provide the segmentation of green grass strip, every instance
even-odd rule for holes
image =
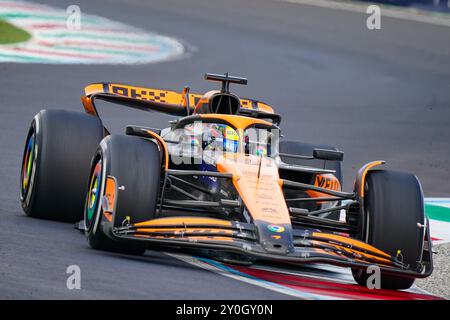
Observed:
[[[31,37],[31,36],[28,32],[13,25],[3,20],[0,20],[0,44],[10,44],[28,41]]]

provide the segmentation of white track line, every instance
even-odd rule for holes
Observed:
[[[342,300],[341,298],[316,294],[312,294],[292,289],[267,281],[254,278],[247,276],[243,276],[233,272],[226,271],[213,265],[204,262],[194,257],[188,255],[165,252],[165,254],[200,268],[240,281],[267,289],[273,291],[298,298],[306,300]]]

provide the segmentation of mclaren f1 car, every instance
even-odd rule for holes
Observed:
[[[280,132],[281,116],[269,105],[258,100],[239,97],[230,92],[230,84],[247,84],[247,79],[227,75],[205,74],[206,79],[220,83],[221,89],[201,94],[191,93],[188,86],[180,92],[138,87],[114,83],[95,83],[87,86],[81,99],[86,113],[58,110],[42,110],[34,117],[26,138],[20,182],[20,197],[24,212],[31,217],[75,222],[80,221],[90,246],[95,249],[142,255],[146,249],[182,250],[233,263],[250,263],[261,261],[292,264],[325,263],[351,268],[354,278],[358,284],[365,285],[368,278],[367,268],[374,265],[380,268],[382,288],[408,289],[416,278],[426,277],[432,273],[432,254],[428,220],[424,214],[424,203],[421,185],[414,174],[381,169],[382,161],[369,162],[357,172],[353,192],[342,191],[341,163],[344,153],[333,147],[284,140]],[[103,124],[96,107],[98,99],[146,111],[155,111],[174,116],[165,129],[128,125],[124,134],[111,134]]]

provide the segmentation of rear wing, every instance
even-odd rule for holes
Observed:
[[[175,116],[186,116],[192,114],[197,104],[203,96],[202,94],[190,93],[187,87],[180,93],[172,91],[132,86],[123,84],[109,83],[94,83],[85,87],[85,95],[81,97],[82,102],[86,112],[90,114],[98,116],[98,113],[94,103],[96,99],[119,104],[146,111],[155,111],[164,113]],[[265,117],[280,121],[280,116],[274,114],[273,108],[262,102],[253,99],[241,98],[240,114],[253,117],[261,118]]]

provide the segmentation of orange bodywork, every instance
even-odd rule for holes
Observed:
[[[385,161],[381,160],[377,160],[379,161],[374,161],[367,164],[362,168],[358,174],[361,176],[360,180],[360,184],[358,192],[362,199],[364,196],[364,188],[366,176],[370,169],[371,169],[376,166],[381,165],[385,163]]]
[[[200,217],[165,217],[137,223],[133,226],[138,227],[154,227],[169,226],[176,227],[174,226],[188,227],[194,225],[202,225],[206,227],[232,227],[232,222],[220,219]]]
[[[233,238],[228,237],[218,236],[187,236],[180,238],[180,236],[172,235],[174,236],[157,236],[141,234],[137,234],[134,236],[140,238],[163,239],[175,239],[179,241],[204,241],[211,242],[209,241],[228,242],[234,242]]]
[[[319,239],[335,241],[348,244],[348,245],[353,246],[361,247],[361,248],[366,250],[371,251],[387,258],[391,257],[390,256],[390,255],[370,245],[360,241],[351,238],[338,235],[319,232],[312,233],[315,238]]]
[[[216,114],[201,114],[200,117],[206,119],[220,119],[229,123],[230,124],[239,131],[244,129],[251,125],[258,124],[265,125],[270,127],[272,125],[270,122],[260,119],[243,116],[238,115]]]
[[[214,234],[214,236],[227,236],[225,235],[231,236],[233,233],[233,231],[224,229],[213,229],[201,228],[203,229],[195,228],[141,228],[135,229],[139,234],[143,234],[147,233],[151,234],[158,233],[173,233],[174,236],[189,236],[194,233],[205,234]]]
[[[357,250],[346,247],[341,245],[333,244],[326,243],[325,246],[330,246],[334,248],[337,252],[342,251],[350,254],[356,257],[358,257],[354,260],[362,261],[371,260],[369,261],[374,261],[380,264],[388,266],[392,265],[392,262],[388,259],[381,258],[377,256]],[[310,242],[314,245],[312,246],[320,248],[324,246],[324,243],[319,241],[314,240]]]
[[[108,177],[106,181],[105,194],[108,204],[108,210],[103,210],[103,213],[106,219],[110,222],[112,222],[112,216],[115,209],[115,205],[117,188],[116,180],[112,177]]]
[[[85,87],[85,95],[88,96],[89,96],[95,93],[103,92],[103,84],[99,83],[93,83],[95,84],[91,84]]]
[[[332,174],[317,174],[315,178],[314,185],[315,186],[335,191],[341,191],[341,185],[338,179]],[[328,197],[330,196],[324,193],[312,190],[306,190],[305,192],[312,198],[324,197]],[[318,203],[323,203],[319,201]]]
[[[81,99],[82,103],[86,113],[94,116],[98,116],[98,114],[92,102],[91,98],[86,96],[82,96]]]
[[[187,240],[194,239],[198,241],[203,240],[210,240],[232,242],[233,240],[230,236],[233,231],[225,228],[232,228],[232,222],[220,219],[200,217],[166,217],[164,218],[159,218],[134,224],[138,233],[135,236],[147,238],[158,238],[178,239],[181,237]],[[163,236],[152,234],[157,232],[172,233]],[[191,236],[192,233],[204,233],[209,235],[201,235]],[[203,228],[199,228],[200,224]]]
[[[161,149],[164,154],[164,166],[166,171],[168,170],[169,164],[169,156],[168,149],[166,143],[159,135],[155,133],[150,130],[146,130],[146,131],[150,136],[156,140],[159,145]]]
[[[217,168],[219,172],[233,173],[233,184],[254,219],[274,224],[291,224],[289,213],[279,181],[278,168],[273,159],[265,157],[259,157],[250,155],[238,154],[226,154],[217,161]],[[260,165],[257,164],[261,161]]]

